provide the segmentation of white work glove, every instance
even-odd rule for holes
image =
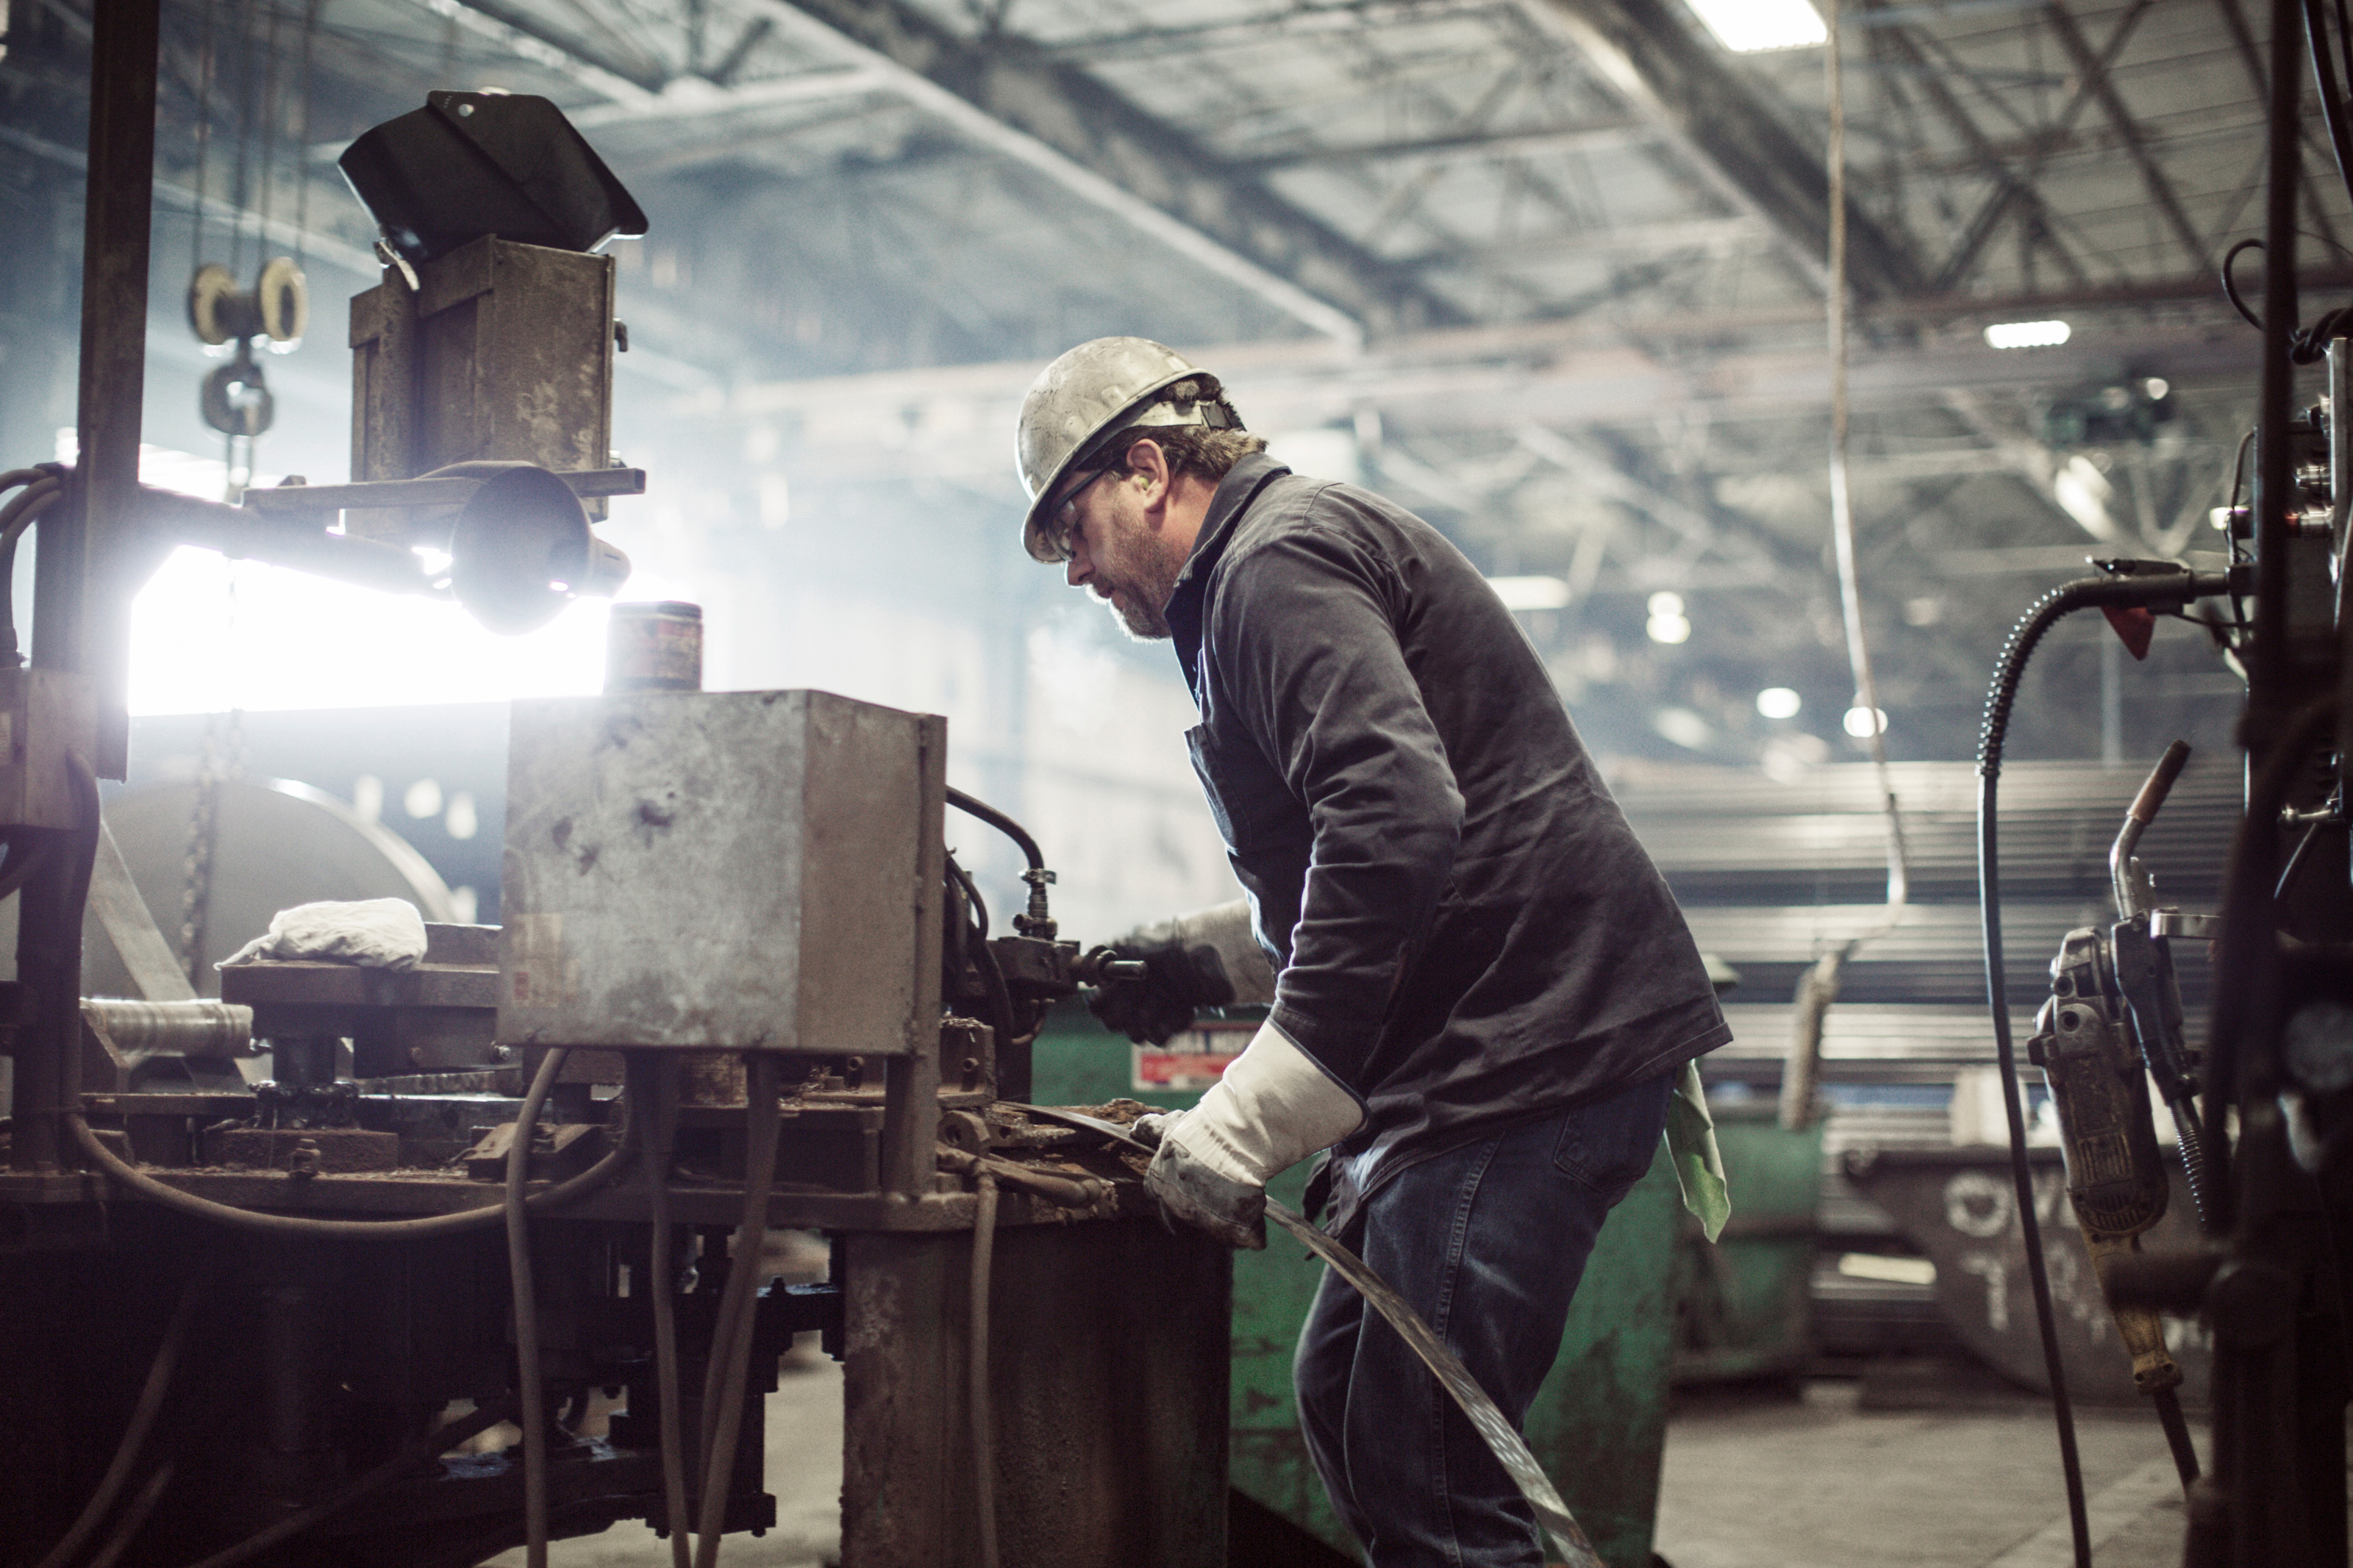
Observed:
[[[1264,1185],[1278,1173],[1356,1131],[1365,1121],[1361,1104],[1270,1020],[1191,1110],[1158,1121],[1159,1147],[1146,1173],[1146,1186],[1169,1215],[1191,1223],[1237,1248],[1263,1249]]]
[[[322,901],[296,906],[275,914],[266,933],[246,943],[216,968],[265,960],[302,960],[343,962],[362,966],[402,970],[415,969],[427,952],[427,932],[419,911],[406,900],[387,898],[357,901]]]

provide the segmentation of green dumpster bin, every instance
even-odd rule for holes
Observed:
[[[1712,1246],[1688,1215],[1681,1226],[1676,1277],[1677,1339],[1672,1365],[1674,1380],[1680,1384],[1776,1379],[1796,1384],[1813,1360],[1810,1292],[1820,1187],[1823,1122],[1796,1131],[1780,1127],[1777,1104],[1761,1101],[1712,1105],[1734,1213],[1720,1239]]]
[[[1672,1279],[1680,1199],[1671,1166],[1662,1154],[1611,1216],[1599,1239],[1565,1331],[1560,1357],[1525,1423],[1530,1447],[1611,1568],[1648,1568],[1655,1518],[1674,1322]],[[1323,1270],[1303,1249],[1277,1234],[1264,1252],[1238,1255],[1234,1274],[1230,1476],[1232,1486],[1305,1530],[1353,1555],[1355,1545],[1332,1512],[1298,1432],[1291,1380],[1292,1351]],[[1039,1104],[1098,1104],[1121,1096],[1175,1110],[1196,1101],[1198,1088],[1137,1088],[1139,1069],[1165,1083],[1187,1081],[1159,1052],[1143,1063],[1126,1039],[1103,1031],[1081,1005],[1067,1003],[1050,1016],[1033,1050],[1034,1096]],[[1306,1179],[1304,1164],[1272,1184],[1271,1195],[1297,1208]],[[1229,1038],[1235,1049],[1247,1041],[1256,1021],[1238,1018]]]

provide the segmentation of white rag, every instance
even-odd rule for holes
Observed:
[[[302,904],[276,913],[264,935],[254,938],[216,968],[263,960],[300,960],[344,962],[368,967],[409,971],[420,963],[427,950],[426,926],[417,909],[406,900],[386,898],[357,901],[323,901]]]

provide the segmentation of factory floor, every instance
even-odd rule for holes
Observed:
[[[2067,1568],[2072,1560],[2052,1427],[2046,1406],[2027,1397],[1978,1389],[1954,1403],[1908,1409],[1865,1408],[1864,1384],[1853,1379],[1816,1379],[1798,1392],[1754,1390],[1679,1394],[1667,1437],[1656,1549],[1673,1568]],[[818,1568],[835,1560],[840,1431],[839,1369],[809,1343],[785,1359],[778,1390],[767,1398],[767,1488],[777,1498],[778,1525],[763,1538],[730,1537],[721,1561],[733,1568]],[[2182,1510],[2171,1465],[2156,1423],[2141,1411],[2083,1411],[2078,1431],[2099,1568],[2173,1568],[2179,1563]],[[643,1524],[623,1524],[597,1536],[554,1543],[551,1568],[668,1568],[669,1552]],[[520,1550],[495,1560],[496,1568],[522,1568]],[[2201,1454],[2209,1439],[2203,1422],[2193,1421]]]

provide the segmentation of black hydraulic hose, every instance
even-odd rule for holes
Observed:
[[[201,1265],[184,1286],[110,1466],[71,1527],[41,1560],[37,1568],[62,1568],[80,1552],[111,1511],[132,1473],[158,1417],[189,1334],[190,1325],[209,1284],[209,1272]]]
[[[1978,763],[1978,842],[1980,902],[1988,990],[2009,1127],[2013,1182],[2046,1369],[2051,1383],[2076,1568],[2091,1568],[2089,1522],[2071,1403],[2061,1355],[2031,1171],[2010,1017],[2001,938],[1998,829],[1998,779],[2009,721],[2024,669],[2038,644],[2056,622],[2076,610],[2099,605],[2143,605],[2169,599],[2185,602],[2210,580],[2180,573],[2138,577],[2127,574],[2078,579],[2046,593],[2016,625],[1997,662],[1980,735]]]
[[[387,1487],[515,1413],[513,1401],[501,1399],[441,1426],[364,1473],[325,1500],[290,1515],[244,1541],[192,1564],[190,1568],[234,1568]]]
[[[567,1047],[548,1047],[517,1115],[507,1156],[503,1210],[517,1358],[517,1390],[522,1441],[527,1568],[546,1568],[548,1540],[547,1413],[544,1403],[535,1287],[529,1243],[527,1197],[530,1155],[538,1118],[567,1057]]]
[[[694,1568],[714,1568],[724,1523],[725,1506],[745,1415],[746,1384],[757,1311],[760,1263],[780,1136],[779,1062],[774,1052],[747,1052],[747,1144],[744,1208],[706,1376],[703,1452],[705,1462]]]
[[[1018,822],[996,808],[954,787],[948,787],[945,793],[946,803],[997,829],[1014,841],[1023,853],[1030,870],[1043,870],[1044,863],[1042,854],[1034,837]]]
[[[673,1568],[691,1568],[690,1509],[686,1479],[676,1306],[675,1230],[670,1181],[678,1121],[679,1062],[670,1053],[631,1052],[627,1060],[633,1092],[644,1105],[641,1120],[646,1131],[643,1156],[649,1186],[650,1233],[646,1286],[651,1300],[657,1374],[658,1420],[665,1516]]]
[[[973,931],[976,939],[985,942],[988,935],[990,924],[987,903],[971,878],[951,853],[944,858],[947,873],[970,902],[974,913]]]
[[[2322,0],[2302,0],[2307,46],[2326,130],[2339,173],[2348,193],[2353,195],[2353,134],[2346,124],[2347,110],[2328,42],[2328,26]]]
[[[968,1357],[968,1398],[971,1437],[975,1458],[976,1542],[980,1568],[1000,1568],[997,1520],[989,1346],[993,1254],[998,1202],[996,1178],[984,1167],[976,1173],[976,1199],[970,1287],[970,1339]]]
[[[112,1533],[86,1564],[86,1568],[112,1568],[144,1525],[175,1474],[175,1465],[169,1459],[163,1462],[124,1510]]]

